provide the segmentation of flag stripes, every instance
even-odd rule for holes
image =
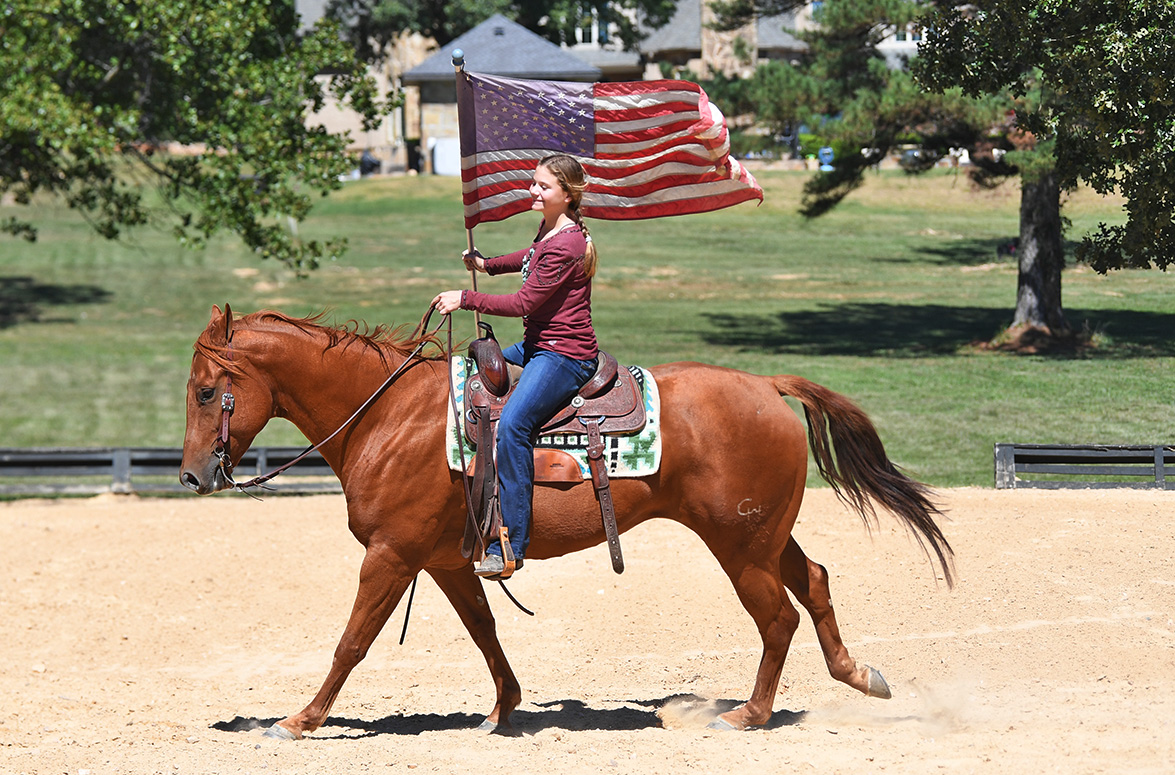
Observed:
[[[560,151],[580,158],[590,179],[581,210],[588,217],[625,220],[712,211],[750,200],[762,201],[762,191],[751,175],[729,156],[729,139],[724,118],[698,85],[681,81],[652,81],[586,84],[510,79],[465,72],[458,73],[459,122],[461,135],[463,199],[467,229],[481,222],[496,221],[530,209],[529,183],[539,159]]]

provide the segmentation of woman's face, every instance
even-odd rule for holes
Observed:
[[[555,219],[562,214],[568,212],[571,198],[563,188],[553,173],[545,167],[539,166],[535,170],[529,190],[532,200],[531,210],[541,211],[549,224],[553,224]]]

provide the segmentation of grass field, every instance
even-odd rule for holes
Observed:
[[[937,171],[921,178],[881,172],[832,214],[808,223],[795,213],[805,173],[761,173],[767,201],[712,214],[638,222],[593,222],[602,261],[593,301],[601,344],[624,362],[705,361],[761,373],[796,373],[849,395],[874,418],[893,458],[933,485],[991,485],[993,443],[1172,443],[1173,431],[1172,357],[1175,353],[1175,277],[1156,271],[1124,271],[1103,277],[1077,265],[1064,273],[1064,301],[1071,322],[1092,328],[1098,346],[1077,356],[1019,356],[976,349],[1010,322],[1016,283],[1015,260],[996,251],[1017,233],[1018,190],[1010,185],[993,191],[973,192],[964,178]],[[184,390],[193,341],[206,323],[211,305],[228,302],[240,313],[271,307],[299,316],[329,309],[331,321],[415,324],[435,292],[469,283],[458,256],[465,243],[457,180],[420,177],[357,181],[319,204],[302,230],[306,235],[348,235],[351,248],[344,258],[299,280],[277,265],[260,261],[226,238],[203,253],[181,249],[161,226],[114,244],[94,236],[72,212],[48,204],[40,205],[41,240],[34,244],[0,237],[0,446],[178,445],[182,442]],[[488,255],[515,249],[529,240],[537,223],[531,215],[477,227],[477,246]],[[1120,221],[1122,203],[1079,192],[1066,203],[1074,239],[1101,220]],[[258,444],[299,444],[303,439],[291,426],[275,422]],[[480,289],[507,293],[518,279],[481,277]],[[503,342],[519,335],[518,321],[495,324]],[[465,336],[472,334],[472,314],[457,318]]]

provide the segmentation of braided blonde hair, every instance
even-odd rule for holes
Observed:
[[[589,278],[594,276],[597,268],[598,258],[596,249],[588,228],[579,210],[583,194],[588,186],[587,176],[580,162],[574,157],[564,154],[553,154],[543,158],[538,165],[550,171],[570,198],[569,214],[585,235],[586,244],[583,265],[584,272]]]

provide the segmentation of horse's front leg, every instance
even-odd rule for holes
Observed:
[[[496,624],[487,602],[481,580],[474,575],[470,565],[454,571],[432,569],[428,571],[454,607],[475,643],[485,658],[495,685],[496,703],[480,728],[486,731],[505,731],[510,729],[509,716],[521,701],[520,686],[506,658],[496,635]]]
[[[370,647],[400,600],[416,571],[410,568],[387,547],[369,544],[361,567],[358,593],[347,625],[335,652],[331,668],[320,690],[311,702],[299,713],[281,720],[267,731],[268,736],[290,739],[301,739],[304,733],[313,731],[324,723],[335,700],[350,672],[366,655]]]

